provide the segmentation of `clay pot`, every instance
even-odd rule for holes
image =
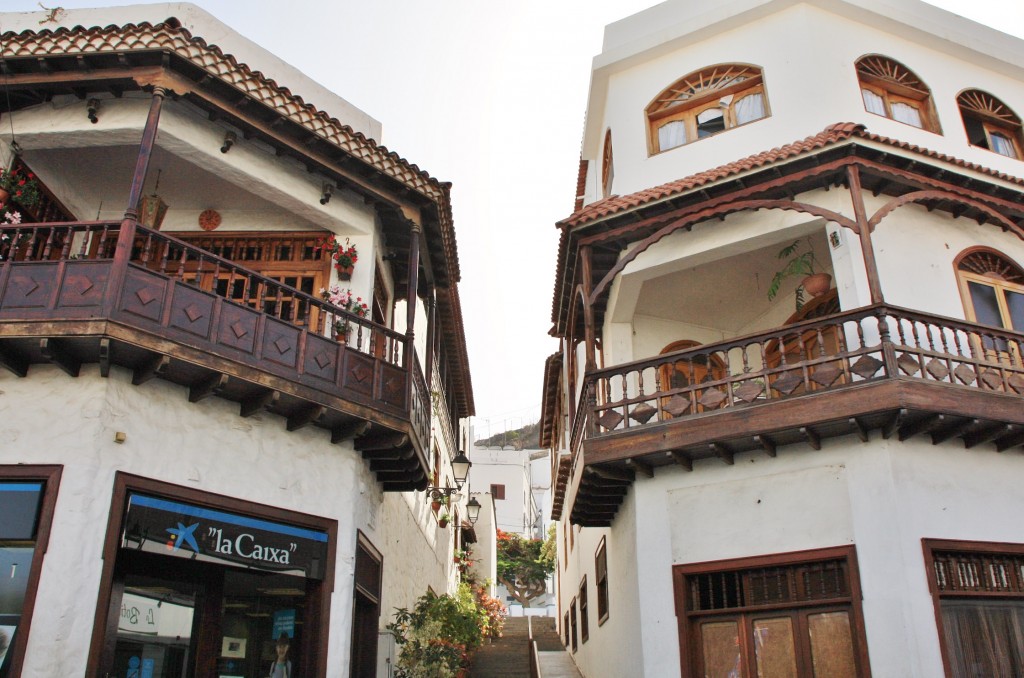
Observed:
[[[449,518],[441,518],[438,522],[438,526],[443,529],[444,528],[446,528],[449,522]]]
[[[0,188],[0,207],[5,206],[10,198],[10,192],[5,189]]]
[[[436,513],[440,510],[442,504],[438,501],[433,501],[435,502],[431,502],[431,506],[432,510]]]
[[[354,268],[354,266],[343,267],[339,264],[335,264],[335,267],[338,273],[339,280],[344,281],[351,281],[352,276]]]
[[[818,297],[826,293],[830,290],[832,276],[827,273],[817,273],[809,276],[804,279],[801,284],[805,291],[813,297]]]

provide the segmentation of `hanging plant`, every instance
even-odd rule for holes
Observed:
[[[769,286],[767,295],[769,301],[773,300],[779,292],[782,283],[786,278],[794,276],[804,276],[796,290],[795,301],[796,310],[800,312],[805,302],[804,292],[816,297],[830,290],[831,274],[819,272],[820,265],[817,260],[809,238],[797,240],[781,249],[776,257],[781,260],[788,260],[783,268],[776,272]],[[803,242],[806,242],[806,251],[800,252]]]
[[[20,166],[0,169],[0,189],[8,193],[9,198],[2,198],[3,205],[6,209],[8,199],[25,208],[31,209],[40,203],[41,195],[39,183],[35,174]]]
[[[350,242],[349,238],[345,239],[344,244],[340,243],[334,235],[322,241],[315,247],[329,256],[335,261],[334,266],[342,280],[349,280],[353,269],[358,259],[357,249],[355,245]]]

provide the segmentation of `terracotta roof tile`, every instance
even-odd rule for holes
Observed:
[[[837,123],[826,128],[822,132],[798,141],[750,156],[688,177],[623,196],[613,196],[590,204],[557,224],[563,228],[583,225],[654,202],[672,197],[710,183],[782,160],[786,160],[854,137],[862,138],[907,150],[1024,186],[1024,179],[1010,175],[948,155],[884,136],[867,132],[864,125],[852,123]]]

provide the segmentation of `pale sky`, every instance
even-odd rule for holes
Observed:
[[[475,425],[478,438],[539,419],[544,358],[557,350],[557,341],[548,336],[558,235],[554,223],[571,213],[592,58],[600,52],[604,25],[658,3],[651,0],[420,0],[194,0],[219,19],[383,123],[383,144],[438,179],[453,182],[452,199],[462,274],[461,294],[477,414]],[[1024,38],[1024,0],[934,0],[932,4]],[[38,11],[38,3],[31,0],[0,0],[0,11]],[[136,3],[96,0],[64,0],[58,4],[68,9]],[[58,0],[41,3],[54,8]]]

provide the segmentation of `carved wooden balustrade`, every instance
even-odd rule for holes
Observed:
[[[213,371],[212,392],[242,401],[243,416],[263,407],[289,417],[289,430],[310,422],[331,429],[334,440],[365,434],[373,425],[391,432],[383,444],[398,450],[413,440],[419,458],[429,438],[430,400],[424,376],[406,336],[217,255],[163,233],[136,225],[133,243],[117,256],[120,221],[0,225],[0,322],[8,329],[0,335],[41,336],[39,348],[7,342],[0,346],[0,363],[24,377],[29,364],[47,358],[76,374],[81,363],[110,350],[110,336],[128,362],[144,360],[133,351],[138,345],[160,355],[151,371],[166,370],[168,357]],[[73,337],[97,334],[108,337],[99,349],[74,341]],[[386,489],[400,489],[411,476],[407,473],[383,478]],[[136,382],[147,367],[129,364],[136,370]],[[212,375],[196,373],[194,378],[209,380]],[[192,389],[197,385],[181,377]]]
[[[573,428],[574,452],[577,438],[582,430],[582,460],[583,474],[568,503],[574,523],[593,526],[609,526],[637,473],[653,475],[657,466],[674,465],[692,471],[694,461],[711,458],[732,465],[735,453],[762,452],[774,457],[779,446],[801,443],[820,450],[824,438],[853,435],[866,442],[872,430],[904,440],[916,435],[929,435],[934,444],[961,437],[966,448],[991,442],[999,452],[1024,445],[1024,334],[886,305],[874,305],[722,342],[704,345],[587,373]]]
[[[728,341],[705,345],[591,372],[587,378],[587,389],[593,389],[595,400],[591,415],[590,436],[602,436],[640,427],[679,421],[720,411],[768,404],[805,395],[851,388],[867,382],[889,379],[912,379],[1015,396],[1024,395],[1024,335],[890,306],[871,306]]]

